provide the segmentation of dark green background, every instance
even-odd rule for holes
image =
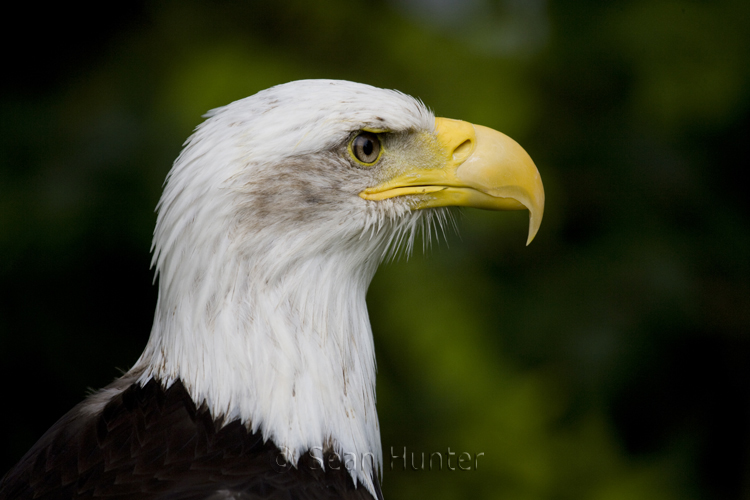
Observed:
[[[588,2],[413,0],[405,3],[298,0],[291,2],[115,2],[95,8],[27,3],[4,12],[0,142],[0,473],[12,465],[55,420],[84,396],[87,387],[102,387],[135,361],[147,339],[155,303],[149,248],[161,184],[182,143],[205,111],[279,83],[302,78],[342,78],[397,89],[423,99],[438,115],[468,120],[502,130],[518,140],[536,161],[548,192],[544,221],[533,245],[525,248],[526,214],[463,211],[459,231],[429,251],[381,268],[368,295],[379,363],[378,393],[386,471],[383,486],[386,498],[613,499],[750,498],[750,233],[746,170],[750,125],[750,1],[712,2]],[[422,451],[483,453],[476,471],[403,471],[403,461],[390,466],[390,447],[402,452],[405,445],[419,463]]]

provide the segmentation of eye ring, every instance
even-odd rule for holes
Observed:
[[[366,166],[371,166],[378,162],[383,150],[378,134],[371,132],[363,131],[352,138],[349,144],[348,149],[351,156],[359,163]]]

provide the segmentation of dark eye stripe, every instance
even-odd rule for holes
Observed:
[[[372,164],[378,159],[381,147],[379,138],[376,134],[369,132],[363,132],[354,138],[351,144],[351,149],[356,159],[365,164]]]

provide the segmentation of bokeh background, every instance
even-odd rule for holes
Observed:
[[[382,267],[368,294],[379,363],[378,394],[385,462],[385,498],[610,499],[750,499],[750,205],[745,175],[750,129],[750,2],[645,0],[632,2],[487,0],[213,2],[175,1],[116,1],[100,5],[18,3],[4,14],[0,128],[0,475],[16,461],[52,423],[93,388],[104,386],[134,362],[147,341],[155,303],[149,248],[162,182],[181,145],[207,110],[283,82],[305,78],[341,78],[395,88],[423,99],[437,114],[491,126],[516,138],[536,160],[547,190],[546,216],[535,242],[525,248],[526,214],[464,211],[459,218],[460,231],[427,251]],[[477,471],[411,470],[411,457],[447,450],[482,454]],[[389,460],[391,447],[409,460]]]

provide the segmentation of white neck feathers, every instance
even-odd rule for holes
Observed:
[[[271,89],[211,113],[211,118],[197,129],[170,172],[160,204],[154,240],[154,261],[159,277],[159,296],[151,338],[133,370],[143,370],[140,384],[154,378],[167,385],[180,379],[198,406],[205,403],[214,418],[227,422],[238,419],[280,447],[294,464],[302,453],[333,450],[345,461],[355,460],[351,474],[372,491],[372,468],[383,466],[375,398],[375,360],[372,334],[365,301],[366,291],[382,257],[403,241],[410,245],[417,227],[437,214],[444,221],[445,212],[411,211],[406,203],[388,199],[376,204],[362,202],[346,174],[346,167],[331,150],[359,128],[390,124],[396,129],[430,129],[435,119],[419,102],[401,94],[349,83],[323,81],[291,84]],[[350,109],[366,110],[355,116]]]

